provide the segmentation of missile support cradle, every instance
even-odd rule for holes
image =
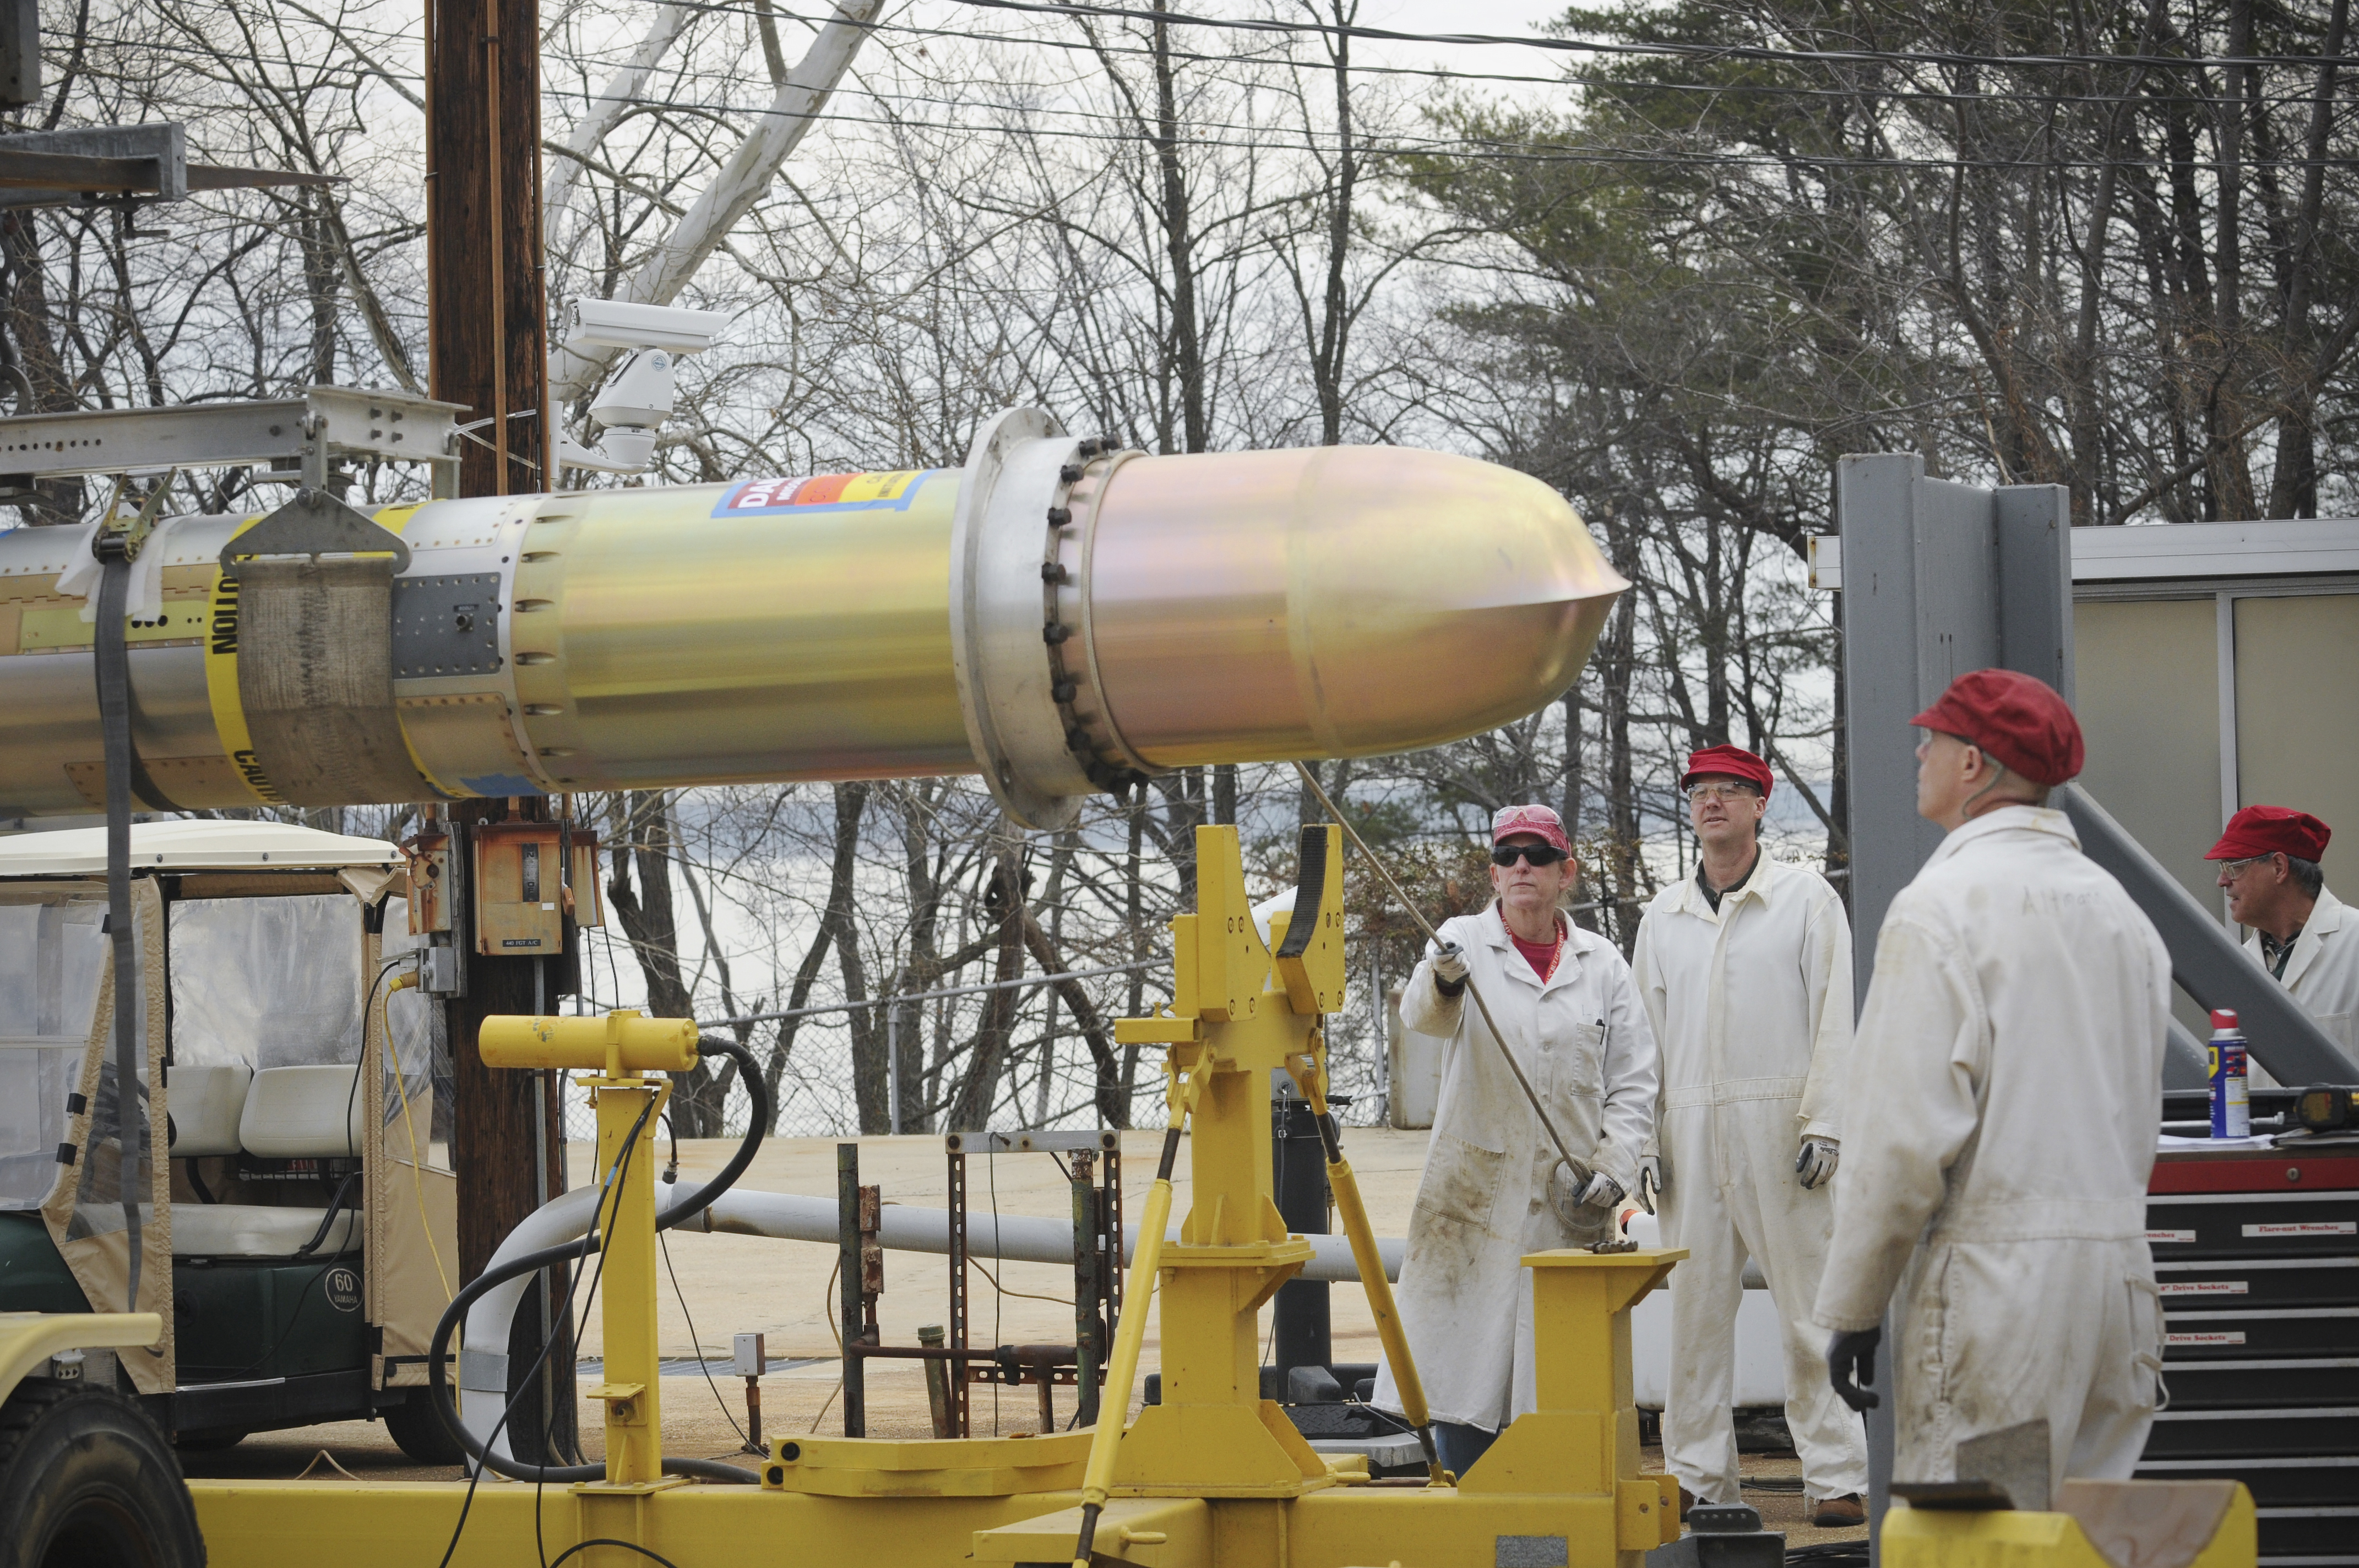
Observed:
[[[636,1020],[514,1020],[485,1026],[487,1061],[582,1069],[598,1110],[600,1169],[625,1170],[607,1217],[603,1281],[607,1476],[571,1486],[482,1485],[452,1563],[494,1564],[549,1553],[601,1540],[568,1560],[598,1568],[646,1563],[640,1546],[683,1568],[877,1559],[897,1564],[1072,1562],[1088,1516],[1092,1560],[1162,1565],[1560,1563],[1571,1568],[1636,1568],[1639,1554],[1679,1534],[1669,1477],[1639,1475],[1627,1312],[1683,1253],[1534,1254],[1538,1406],[1509,1428],[1475,1474],[1455,1484],[1373,1485],[1361,1458],[1322,1458],[1259,1393],[1257,1309],[1310,1256],[1307,1242],[1286,1233],[1272,1200],[1268,1075],[1284,1069],[1324,1098],[1323,1017],[1344,1003],[1340,835],[1332,828],[1306,829],[1305,884],[1264,944],[1247,905],[1234,828],[1198,828],[1199,909],[1172,922],[1177,996],[1168,1011],[1119,1024],[1120,1039],[1165,1051],[1173,1122],[1189,1130],[1195,1198],[1178,1241],[1152,1256],[1170,1200],[1169,1180],[1158,1182],[1106,1386],[1106,1412],[1097,1430],[1006,1439],[771,1438],[757,1487],[690,1485],[662,1474],[654,1317],[658,1274],[652,1238],[656,1130],[645,1105],[666,1091],[660,1038]],[[221,1568],[262,1568],[332,1538],[351,1568],[412,1563],[441,1552],[458,1515],[461,1483],[191,1482],[212,1562]],[[1159,1313],[1164,1400],[1127,1423],[1145,1312]],[[625,1162],[621,1143],[636,1129],[642,1147]]]

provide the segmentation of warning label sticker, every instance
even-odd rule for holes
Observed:
[[[2150,1229],[2146,1235],[2149,1244],[2192,1243],[2196,1240],[2196,1232],[2192,1229]]]
[[[906,510],[925,481],[940,470],[842,473],[761,480],[741,484],[725,494],[712,514],[716,517],[773,515],[787,513],[861,510]]]
[[[2359,1221],[2312,1221],[2248,1224],[2242,1227],[2242,1235],[2246,1238],[2287,1238],[2351,1236],[2359,1232]]]
[[[2242,1331],[2168,1333],[2166,1336],[2166,1345],[2171,1346],[2199,1347],[2212,1346],[2235,1346],[2245,1345],[2245,1334]]]
[[[2244,1281],[2191,1281],[2161,1282],[2158,1292],[2163,1296],[2234,1296],[2249,1294],[2248,1282]]]

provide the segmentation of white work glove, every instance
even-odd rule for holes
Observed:
[[[1645,1154],[1639,1158],[1637,1201],[1649,1216],[1658,1213],[1657,1199],[1668,1188],[1663,1165],[1659,1154]]]
[[[1440,946],[1432,959],[1432,968],[1437,979],[1453,987],[1462,984],[1468,976],[1468,967],[1462,954],[1454,943]]]
[[[1834,1140],[1813,1136],[1803,1139],[1795,1166],[1802,1189],[1812,1190],[1831,1180],[1834,1174],[1839,1162],[1839,1142]]]
[[[1615,1179],[1602,1172],[1593,1174],[1591,1180],[1582,1192],[1578,1201],[1583,1206],[1611,1209],[1625,1195],[1624,1189]]]

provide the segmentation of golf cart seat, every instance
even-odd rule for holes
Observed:
[[[254,1070],[242,1063],[201,1065],[175,1065],[169,1069],[168,1081],[170,1119],[170,1156],[177,1158],[234,1155],[239,1152],[241,1121]]]
[[[245,1153],[266,1159],[349,1159],[358,1155],[363,1113],[355,1067],[337,1065],[275,1067],[255,1072],[242,1065],[174,1068],[169,1082],[176,1135],[170,1151],[175,1157]],[[182,1200],[172,1206],[172,1250],[177,1257],[242,1258],[328,1257],[358,1245],[361,1212],[355,1203],[338,1208],[332,1224],[326,1206],[200,1203]]]
[[[266,1158],[298,1159],[357,1158],[362,1151],[363,1101],[355,1066],[341,1065],[267,1067],[253,1075],[239,1124],[239,1141],[246,1153]]]
[[[241,1258],[277,1258],[293,1256],[311,1243],[329,1215],[324,1207],[175,1202],[172,1210],[172,1251],[176,1257]],[[361,1214],[353,1206],[340,1209],[326,1236],[306,1255],[325,1258],[358,1245]]]

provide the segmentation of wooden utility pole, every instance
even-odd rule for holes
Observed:
[[[430,395],[464,406],[473,438],[463,441],[459,494],[482,497],[546,489],[551,424],[547,385],[548,341],[541,200],[538,0],[425,0],[429,327]],[[458,1244],[462,1279],[475,1279],[500,1241],[547,1196],[564,1189],[561,1131],[550,1075],[485,1069],[475,1050],[480,1021],[492,1014],[554,1011],[564,965],[544,958],[479,956],[471,940],[459,945],[466,993],[446,1004],[454,1080],[451,1152],[458,1182]],[[561,1323],[562,1277],[545,1298],[529,1292],[510,1343],[512,1391],[543,1353],[545,1324],[561,1339],[549,1357],[555,1375],[528,1399],[510,1427],[513,1450],[529,1463],[572,1445],[572,1351]],[[546,801],[459,802],[450,809],[457,855],[468,855],[468,827],[516,816],[545,816]]]

